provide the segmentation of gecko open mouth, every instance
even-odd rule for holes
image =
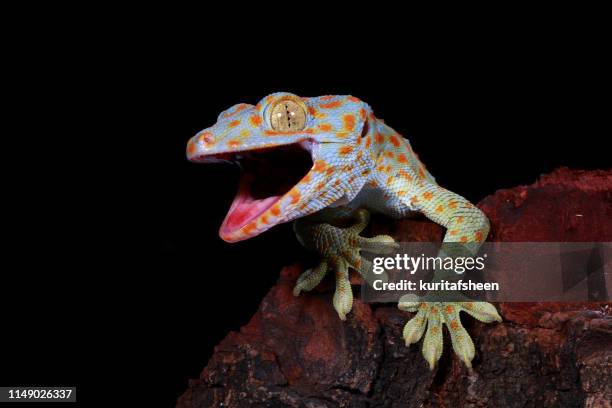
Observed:
[[[229,155],[225,154],[222,159],[237,161],[241,164],[243,171],[241,175],[238,192],[221,227],[222,232],[229,233],[242,227],[259,216],[280,199],[308,173],[312,166],[311,153],[298,143],[270,148],[244,151]]]

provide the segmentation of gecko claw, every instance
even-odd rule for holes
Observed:
[[[297,281],[293,290],[293,295],[297,297],[301,291],[309,291],[318,285],[327,273],[328,265],[326,261],[321,261],[317,267],[307,270],[299,276]]]
[[[349,313],[352,308],[353,301],[353,297],[351,285],[349,279],[348,263],[344,259],[335,257],[331,259],[336,273],[336,289],[333,298],[333,305],[341,320],[346,320],[346,314]]]

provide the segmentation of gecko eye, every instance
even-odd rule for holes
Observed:
[[[270,117],[270,123],[273,129],[277,131],[287,132],[296,131],[300,131],[304,129],[306,124],[306,108],[301,102],[290,99],[281,99],[272,106]]]

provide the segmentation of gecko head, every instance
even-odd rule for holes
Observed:
[[[350,200],[361,188],[368,177],[370,156],[367,152],[368,118],[373,116],[368,105],[356,98],[349,96],[326,96],[314,98],[302,98],[289,93],[275,93],[263,98],[257,105],[241,104],[235,105],[220,114],[216,124],[199,132],[188,141],[187,157],[190,161],[202,163],[238,162],[243,170],[237,194],[220,229],[220,237],[229,242],[235,242],[255,236],[275,225],[308,215],[328,206]]]

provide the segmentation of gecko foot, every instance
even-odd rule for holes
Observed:
[[[471,368],[471,362],[475,354],[474,344],[469,334],[462,325],[459,314],[462,310],[478,320],[487,323],[503,321],[494,306],[485,302],[451,302],[447,303],[439,302],[404,302],[400,300],[398,306],[401,310],[418,313],[404,326],[403,335],[407,346],[414,343],[418,342],[427,328],[423,342],[422,351],[432,371],[442,354],[443,344],[442,326],[446,325],[449,331],[453,348],[455,352],[467,367]]]
[[[345,320],[352,307],[353,295],[349,279],[349,267],[354,269],[365,278],[368,274],[370,264],[359,255],[361,250],[377,253],[387,253],[397,246],[392,237],[384,235],[377,236],[372,238],[366,238],[359,235],[367,226],[369,219],[369,213],[364,209],[354,211],[353,216],[355,220],[353,225],[345,228],[325,223],[318,224],[296,229],[298,236],[307,247],[313,249],[322,254],[323,259],[315,268],[309,269],[300,275],[293,290],[294,296],[298,296],[301,291],[309,291],[318,285],[329,270],[334,272],[336,279],[336,287],[333,299],[333,305],[341,320]]]

